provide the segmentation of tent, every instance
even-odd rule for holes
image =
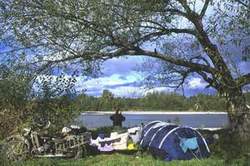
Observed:
[[[179,126],[175,124],[158,121],[154,121],[149,123],[143,127],[142,132],[140,143],[140,147],[149,149],[153,156],[161,158],[168,161],[173,160],[188,160],[194,158],[199,158],[197,159],[205,158],[209,157],[210,153],[207,143],[201,134],[196,130],[190,127],[183,126]]]

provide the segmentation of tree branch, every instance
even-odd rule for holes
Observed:
[[[246,74],[236,79],[236,82],[239,87],[242,87],[248,84],[250,84],[250,73],[249,73],[247,74]]]
[[[178,71],[179,74],[180,72],[181,77],[182,75],[181,82],[176,86],[176,90],[177,89],[182,85],[184,84],[185,80],[189,75],[191,73],[195,71],[193,69],[189,69],[185,71]]]
[[[178,33],[176,34],[180,33],[184,33],[189,34],[196,35],[196,32],[192,29],[181,29],[175,28],[171,28],[169,29],[165,29],[164,32],[167,33]]]
[[[53,60],[47,60],[42,62],[48,62],[42,66],[40,72],[46,69],[52,65],[55,64],[63,62],[68,61],[74,60],[80,58],[87,60],[96,60],[100,59],[101,60],[105,60],[110,59],[114,57],[119,57],[125,55],[135,56],[142,55],[157,58],[176,65],[185,67],[191,70],[195,71],[206,72],[212,74],[216,74],[218,71],[214,68],[213,67],[202,64],[200,64],[184,60],[185,59],[179,59],[172,56],[161,54],[157,52],[153,51],[147,51],[136,47],[132,48],[120,48],[115,51],[107,53],[97,52],[86,52],[72,56],[67,57],[65,58]]]
[[[151,39],[155,37],[158,37],[173,33],[180,34],[180,33],[184,33],[189,34],[196,35],[196,32],[192,29],[183,29],[171,28],[169,29],[162,29],[161,31],[155,32],[150,33],[141,37],[132,43],[133,44],[137,44],[135,43],[146,41]]]
[[[199,71],[197,72],[209,85],[206,87],[212,87],[219,91],[220,90],[220,86],[219,85],[216,81],[216,79],[209,77],[208,74],[204,73],[206,72]]]
[[[217,73],[217,70],[215,68],[202,64],[200,64],[184,60],[185,59],[181,59],[175,58],[172,56],[161,54],[157,52],[148,51],[137,48],[138,49],[134,50],[136,52],[132,52],[134,56],[135,55],[144,55],[160,59],[166,62],[168,62],[177,65],[189,68],[190,69],[192,69],[196,71],[204,71],[213,74]],[[131,55],[130,53],[129,55]]]
[[[169,9],[166,9],[166,12],[170,12],[171,14],[178,15],[180,16],[187,17],[187,14],[186,13],[181,11],[177,9],[171,9],[173,8]]]
[[[209,4],[210,0],[205,0],[204,6],[203,7],[200,13],[200,17],[203,17],[205,14]]]
[[[249,8],[250,7],[250,3],[248,4],[246,3],[241,0],[234,0],[237,2],[247,8]]]
[[[215,67],[219,72],[220,70],[220,75],[223,75],[223,77],[228,83],[233,81],[234,80],[227,65],[222,56],[218,48],[210,39],[207,32],[204,30],[204,26],[202,22],[202,19],[199,14],[196,13],[190,10],[190,11],[191,12],[187,11],[189,21],[191,21],[194,25],[197,32],[196,38],[200,43]],[[187,4],[186,0],[179,0],[185,7]]]
[[[94,52],[87,52],[87,51],[82,53],[76,54],[66,57],[60,58],[53,60],[43,60],[31,63],[33,64],[40,63],[44,63],[42,62],[46,63],[42,65],[38,71],[38,73],[40,73],[55,64],[56,64],[68,61],[70,61],[78,59],[82,59],[91,61],[92,60],[105,60],[110,59],[114,57],[118,57],[124,55],[126,55],[128,52],[129,51],[125,48],[121,48],[109,53]]]
[[[186,11],[188,15],[188,13],[192,13],[192,11],[188,5],[187,0],[177,0],[182,6]]]
[[[189,60],[191,61],[196,60],[200,61],[201,59],[207,66],[211,66],[207,59],[203,57],[200,55],[193,57]]]

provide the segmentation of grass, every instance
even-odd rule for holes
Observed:
[[[230,164],[226,163],[224,160],[217,158],[212,157],[207,159],[201,160],[178,161],[173,161],[169,162],[156,159],[155,159],[149,155],[144,155],[139,157],[134,155],[130,155],[115,153],[113,154],[104,154],[95,156],[91,156],[81,159],[77,160],[71,159],[66,160],[64,159],[35,159],[22,162],[15,163],[14,165],[23,166],[222,166],[226,165],[239,166],[246,166],[250,165],[250,163],[248,163],[243,160],[237,159],[239,160],[235,160]]]

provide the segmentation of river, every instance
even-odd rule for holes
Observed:
[[[189,126],[194,128],[213,129],[223,128],[227,127],[229,123],[228,116],[226,112],[158,112],[150,111],[152,112],[140,111],[128,111],[126,112],[122,112],[126,119],[123,123],[124,128],[125,127],[131,127],[139,125],[142,123],[146,124],[147,123],[151,121],[159,120],[162,121],[175,123],[186,126]],[[79,125],[84,126],[91,129],[91,128],[95,128],[107,126],[112,126],[112,121],[110,120],[110,116],[115,112],[84,112],[76,119],[76,123]]]

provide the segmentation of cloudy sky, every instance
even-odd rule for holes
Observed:
[[[103,90],[107,89],[117,96],[124,97],[139,97],[144,95],[150,92],[157,91],[161,91],[169,93],[174,91],[181,94],[181,90],[177,90],[167,87],[155,87],[150,89],[143,84],[143,80],[144,78],[142,73],[138,71],[146,57],[125,57],[119,58],[111,59],[107,61],[103,64],[100,77],[96,78],[89,79],[87,80],[80,76],[77,79],[76,87],[77,91],[81,91],[85,88],[87,94],[95,96],[100,96]],[[201,79],[197,77],[191,77],[184,85],[185,90],[184,92],[186,96],[190,96],[199,93],[204,93],[213,94],[215,90],[209,89],[204,89],[207,84]]]
[[[102,93],[102,91],[107,89],[117,96],[124,97],[139,97],[144,95],[149,92],[158,91],[162,91],[168,93],[172,92],[176,92],[182,94],[181,88],[178,90],[167,87],[155,87],[150,89],[143,84],[143,78],[144,80],[143,73],[139,72],[138,68],[142,69],[142,64],[145,60],[145,57],[125,57],[119,58],[111,59],[105,62],[102,67],[101,74],[98,78],[94,78],[86,80],[82,76],[77,77],[76,90],[81,91],[85,88],[87,94],[95,96],[100,96]],[[195,95],[199,93],[214,94],[216,93],[214,89],[208,88],[204,88],[208,85],[201,78],[192,76],[194,77],[189,77],[184,86],[184,92],[185,96],[191,96]],[[241,62],[238,64],[241,73],[250,73],[250,62]]]

